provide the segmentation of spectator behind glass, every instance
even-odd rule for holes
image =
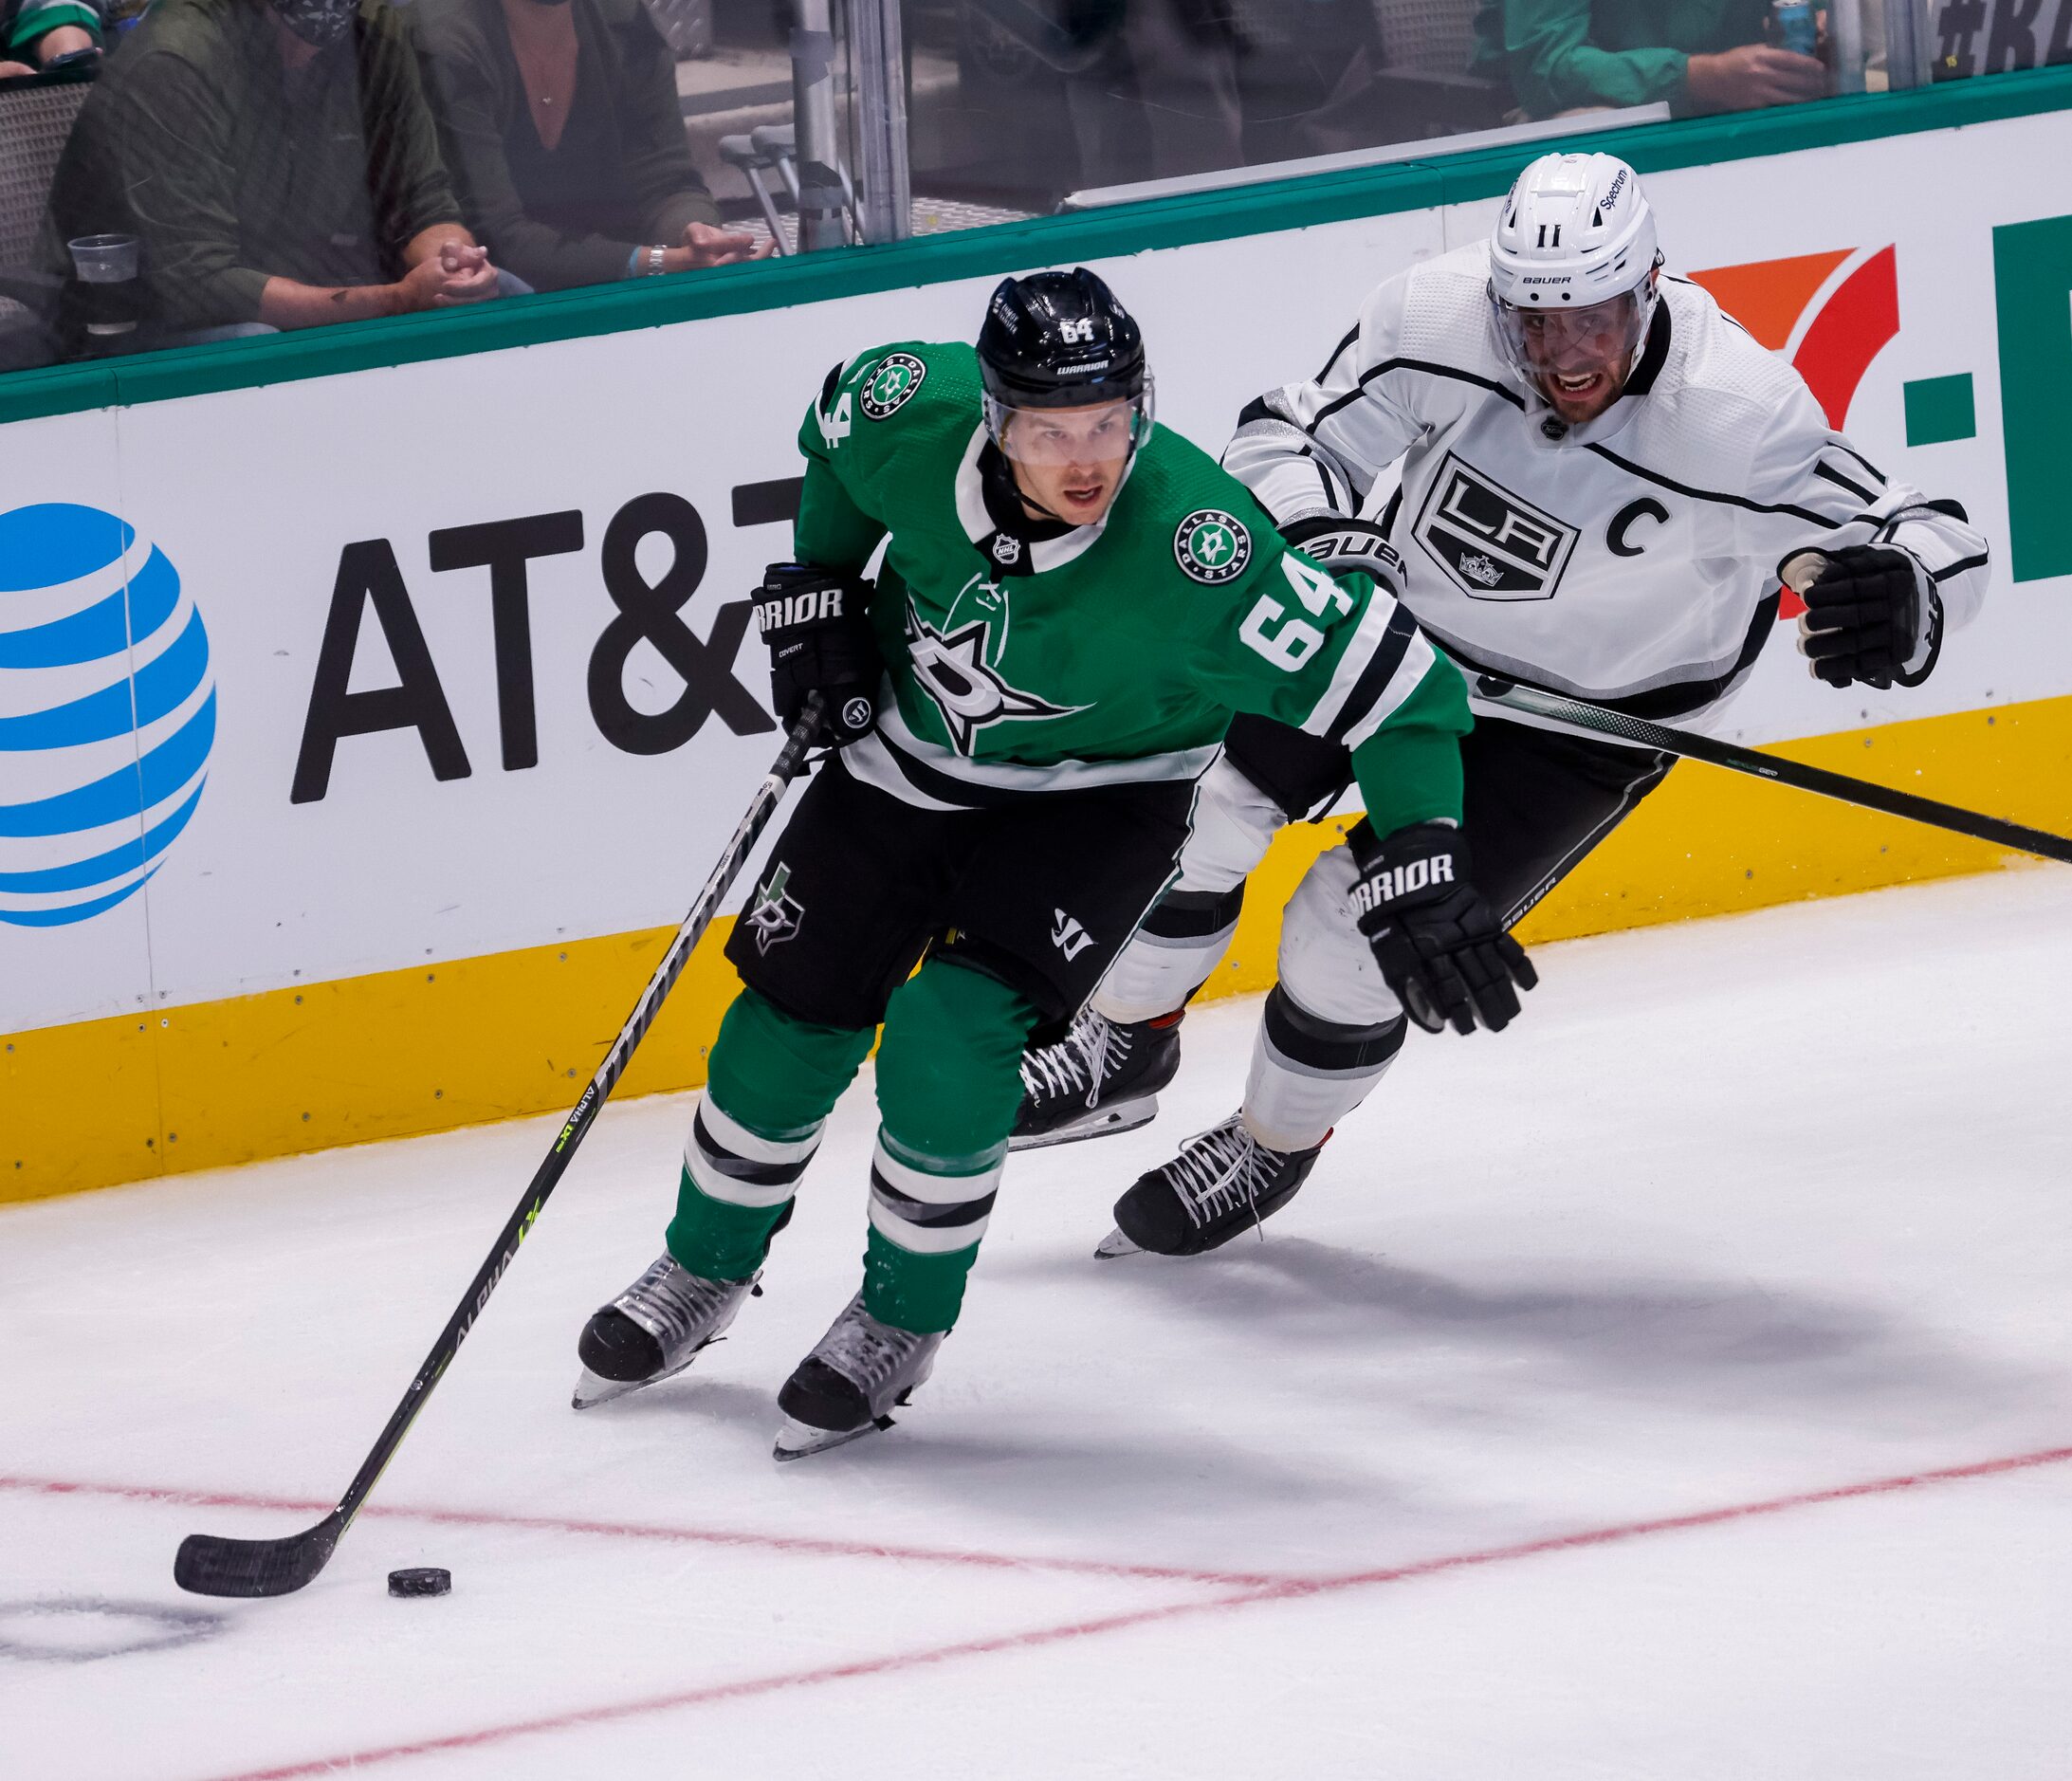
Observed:
[[[1830,90],[1827,68],[1818,60],[1763,42],[1769,12],[1769,0],[1481,0],[1475,72],[1507,77],[1526,116],[1544,119],[1577,110],[1632,106],[1666,101],[1680,113],[1721,112],[1821,99]]]
[[[96,0],[0,0],[0,79],[32,74],[64,58],[97,53],[101,46],[102,22]]]
[[[538,289],[557,289],[658,272],[674,272],[757,257],[753,236],[721,230],[717,207],[697,172],[684,133],[671,56],[641,0],[415,0],[414,26],[445,151],[466,215],[498,260]]]
[[[498,273],[460,222],[402,16],[378,0],[161,0],[112,61],[83,110],[59,170],[51,202],[50,260],[68,270],[64,242],[89,233],[132,232],[141,239],[145,321],[158,331],[142,344],[319,325],[481,300],[500,293]]]

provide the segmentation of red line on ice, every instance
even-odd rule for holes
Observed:
[[[1147,1625],[1450,1573],[1788,1513],[1796,1510],[2002,1475],[2072,1460],[2071,1446],[1815,1490],[1689,1514],[1634,1521],[1397,1566],[1307,1579],[1285,1579],[1222,1595],[1118,1613],[1050,1626],[689,1689],[650,1698],[219,1777],[215,1781],[290,1781],[413,1757],[485,1747],[529,1735],[603,1724],[690,1707],[877,1676],[974,1657],[1028,1650]]]
[[[428,1521],[435,1524],[512,1529],[666,1542],[749,1548],[803,1556],[871,1559],[1196,1584],[1220,1588],[1267,1587],[1286,1580],[1274,1574],[1218,1571],[1059,1557],[1034,1556],[639,1523],[519,1515],[501,1512],[370,1504],[360,1512],[367,1516]],[[0,1475],[0,1489],[51,1496],[97,1496],[200,1508],[242,1508],[310,1515],[327,1515],[333,1504],[261,1496]]]

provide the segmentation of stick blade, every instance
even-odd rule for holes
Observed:
[[[174,1580],[179,1587],[193,1593],[219,1597],[254,1598],[283,1595],[303,1588],[325,1567],[344,1529],[344,1516],[336,1510],[325,1520],[298,1534],[276,1540],[241,1540],[205,1534],[187,1535],[175,1556]]]

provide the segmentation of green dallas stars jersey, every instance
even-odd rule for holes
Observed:
[[[873,733],[844,751],[852,773],[912,804],[993,805],[1024,792],[1198,776],[1213,762],[1232,715],[1250,710],[1347,744],[1377,831],[1461,813],[1458,738],[1471,726],[1463,683],[1387,592],[1360,574],[1336,578],[1284,544],[1245,488],[1187,440],[1158,426],[1138,451],[1104,523],[1043,538],[995,484],[989,505],[980,371],[973,347],[906,342],[866,353],[830,375],[798,434],[808,463],[794,544],[799,561],[859,573],[885,542],[871,613],[891,685]]]

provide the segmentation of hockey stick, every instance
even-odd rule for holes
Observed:
[[[1642,720],[1579,700],[1483,675],[1476,682],[1476,693],[1489,703],[1619,738],[1634,744],[1746,774],[2061,862],[2072,863],[2072,839],[1952,805]]]
[[[197,1594],[227,1597],[275,1596],[300,1589],[318,1575],[389,1463],[525,1239],[678,978],[710,919],[798,771],[822,718],[821,695],[813,693],[690,910],[680,926],[611,1048],[562,1127],[522,1199],[343,1496],[325,1519],[300,1533],[275,1540],[242,1540],[197,1533],[183,1538],[175,1559],[174,1578],[179,1587]]]

